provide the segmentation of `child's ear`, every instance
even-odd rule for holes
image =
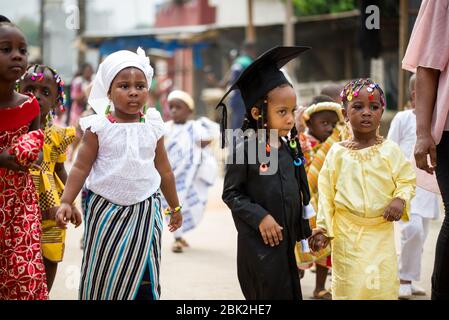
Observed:
[[[252,107],[251,112],[251,116],[252,114],[253,119],[257,121],[258,119],[258,115],[259,117],[260,112],[259,108],[255,107]]]

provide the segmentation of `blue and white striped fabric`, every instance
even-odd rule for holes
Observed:
[[[131,300],[135,298],[139,289],[146,268],[149,268],[150,279],[152,287],[152,299],[157,300],[160,296],[159,274],[162,228],[161,202],[159,193],[156,193],[148,199],[131,206],[121,206],[113,204],[95,193],[89,192],[85,220],[84,251],[81,272],[81,278],[79,296],[80,300]]]

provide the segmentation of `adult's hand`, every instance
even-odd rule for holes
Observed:
[[[433,174],[436,166],[436,145],[431,134],[431,127],[433,113],[435,106],[439,82],[440,71],[435,69],[422,67],[420,65],[417,69],[416,78],[416,109],[415,107],[417,130],[417,140],[414,153],[417,167],[425,171],[430,174]],[[430,166],[428,162],[428,155],[430,155]]]
[[[431,134],[425,134],[423,135],[418,135],[414,151],[415,160],[418,168],[425,171],[431,175],[435,171],[436,163],[436,145]],[[428,155],[430,156],[430,164],[429,166]]]

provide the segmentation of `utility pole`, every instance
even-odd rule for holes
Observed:
[[[44,47],[45,29],[45,25],[44,27],[45,21],[45,0],[40,0],[39,3],[40,14],[39,33],[40,38],[39,40],[40,54],[41,58],[41,62],[44,63]]]
[[[246,31],[246,41],[255,43],[256,41],[256,36],[254,24],[253,19],[253,0],[247,0],[248,17],[248,21]]]
[[[400,0],[400,5],[399,40],[399,56],[398,79],[398,109],[401,110],[403,109],[405,102],[406,85],[405,84],[405,72],[402,68],[402,60],[405,54],[406,48],[406,43],[408,38],[409,24],[409,0]]]
[[[294,46],[295,42],[295,32],[293,18],[294,18],[293,9],[293,1],[291,0],[286,0],[285,2],[285,6],[286,18],[284,26],[284,45],[287,46]],[[291,61],[287,64],[286,69],[289,75],[294,78],[294,74],[295,66],[294,61]]]
[[[84,64],[86,59],[85,46],[82,39],[82,35],[83,35],[86,29],[86,0],[78,0],[79,18],[79,28],[77,31],[77,36],[79,45],[78,50],[78,69],[83,64]]]

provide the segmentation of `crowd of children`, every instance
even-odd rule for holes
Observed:
[[[88,95],[89,113],[81,117],[78,128],[55,125],[55,114],[64,109],[64,83],[60,75],[49,66],[38,64],[28,66],[26,38],[7,18],[0,16],[0,299],[47,299],[55,278],[58,264],[64,257],[66,229],[69,223],[79,226],[84,221],[83,253],[79,299],[117,299],[156,300],[160,298],[161,239],[165,212],[169,230],[174,234],[173,252],[180,253],[188,247],[184,234],[198,226],[204,214],[208,188],[214,184],[219,169],[210,148],[219,133],[218,124],[204,117],[194,120],[195,101],[186,91],[174,90],[167,96],[171,120],[164,123],[159,112],[147,104],[154,71],[141,47],[135,52],[124,50],[111,53],[100,65]],[[342,88],[336,85],[327,87],[305,108],[298,109],[296,92],[281,68],[310,47],[273,47],[251,63],[219,102],[226,118],[225,97],[235,89],[240,90],[246,112],[242,125],[243,137],[232,144],[226,166],[222,198],[231,211],[237,231],[237,274],[245,299],[302,299],[301,280],[304,270],[316,265],[316,281],[313,297],[317,299],[395,299],[423,293],[413,282],[420,279],[421,255],[430,220],[438,217],[439,202],[436,195],[418,187],[415,194],[415,172],[409,160],[415,140],[416,117],[413,109],[398,113],[392,123],[387,140],[379,134],[380,122],[386,107],[386,97],[381,87],[370,79],[352,80]],[[66,150],[76,138],[76,130],[82,138],[69,175],[65,170]],[[394,221],[402,221],[400,260],[397,264],[394,233]],[[75,200],[83,189],[83,215],[77,208]],[[414,104],[414,77],[410,85],[412,108]],[[331,268],[331,290],[324,286]],[[221,129],[225,134],[225,120]]]

